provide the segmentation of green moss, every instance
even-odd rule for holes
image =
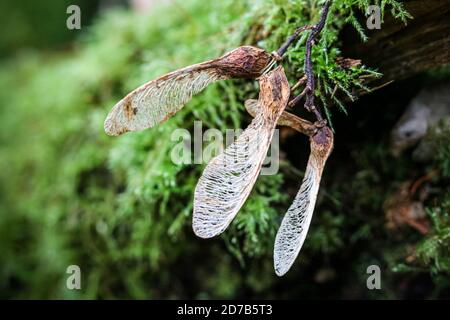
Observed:
[[[290,284],[280,294],[274,288],[283,282],[274,276],[272,262],[273,239],[281,218],[296,192],[302,177],[295,167],[304,165],[285,160],[278,175],[260,177],[249,199],[227,232],[219,238],[207,241],[194,237],[191,227],[191,216],[193,191],[202,171],[201,165],[173,165],[169,153],[176,143],[169,138],[174,128],[193,130],[194,120],[201,120],[205,129],[217,128],[223,132],[228,128],[244,127],[249,120],[243,109],[243,100],[257,95],[256,81],[230,81],[212,85],[167,122],[153,129],[113,138],[105,136],[102,123],[111,106],[128,92],[142,83],[173,69],[215,57],[227,50],[242,44],[256,44],[268,50],[275,50],[296,27],[317,21],[323,1],[184,1],[180,9],[160,8],[150,17],[123,11],[110,12],[100,18],[78,41],[73,51],[50,54],[30,53],[3,63],[0,75],[0,165],[5,169],[0,172],[0,252],[0,296],[11,298],[174,298],[291,297],[303,292],[319,295],[309,282],[299,289]],[[382,224],[376,212],[382,206],[385,177],[398,181],[405,177],[408,166],[393,166],[382,144],[371,143],[352,156],[358,173],[343,183],[332,174],[324,179],[323,190],[301,262],[287,279],[315,279],[310,269],[337,260],[348,245],[355,248],[352,255],[359,265],[366,262],[367,251],[383,259],[381,248],[397,245],[388,239],[371,243],[372,238],[383,239]],[[319,82],[317,93],[329,95],[337,87],[334,101],[323,100],[327,105],[336,104],[346,113],[343,97],[350,96],[351,88],[362,86],[360,75],[380,75],[364,66],[343,70],[335,61],[340,54],[339,32],[348,22],[363,32],[355,17],[369,4],[365,0],[335,0],[332,9],[332,16],[313,52],[313,59]],[[302,76],[305,35],[288,53],[284,66],[292,83]],[[427,267],[435,273],[448,268],[440,257],[446,245],[429,251],[426,241],[421,256]],[[71,264],[81,265],[83,290],[75,292],[65,289],[65,268]],[[408,16],[398,2],[388,0],[380,2],[402,20]],[[448,229],[435,226],[437,239],[447,239]],[[448,161],[448,154],[442,154],[443,161]],[[341,278],[351,279],[350,274]]]

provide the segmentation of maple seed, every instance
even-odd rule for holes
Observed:
[[[308,136],[312,136],[316,131],[316,126],[311,122],[307,120],[301,118],[285,110],[281,115],[277,123],[277,125],[290,127],[295,130]],[[261,111],[258,104],[258,100],[253,99],[249,99],[245,101],[245,107],[247,111],[252,117],[256,117],[257,113]]]
[[[212,60],[189,66],[164,75],[141,86],[130,93],[115,105],[105,120],[104,127],[106,133],[113,136],[120,135],[127,132],[141,130],[152,127],[165,121],[182,108],[196,94],[215,81],[233,78],[254,78],[259,76],[272,58],[265,50],[251,46],[241,46],[217,59]]]
[[[322,126],[314,135],[310,137],[310,145],[311,151],[304,177],[300,189],[282,221],[281,225],[276,236],[274,250],[274,261],[275,271],[278,276],[284,275],[291,267],[299,253],[306,237],[312,217],[319,188],[321,178],[325,164],[333,148],[334,141],[333,132],[326,126]]]
[[[261,73],[269,63],[273,57],[269,53],[262,49],[251,46],[241,46],[218,59],[215,63],[218,72],[225,76],[232,78],[255,78],[261,75]]]
[[[260,77],[260,91],[257,115],[236,141],[226,148],[224,152],[211,160],[206,167],[196,186],[194,198],[193,229],[196,235],[203,238],[210,238],[223,232],[234,218],[248,197],[259,174],[264,159],[267,153],[277,122],[286,106],[290,95],[289,85],[282,67],[281,66]]]
[[[306,237],[314,209],[323,170],[326,162],[333,148],[334,140],[333,134],[330,128],[323,122],[312,123],[284,110],[277,122],[278,125],[288,126],[310,137],[310,148],[311,150],[304,178],[299,191],[292,204],[284,217],[276,236],[274,251],[274,261],[275,271],[278,276],[284,275],[291,267],[299,253]],[[247,100],[245,104],[246,109],[252,116],[256,117],[261,111],[260,107],[256,100]]]

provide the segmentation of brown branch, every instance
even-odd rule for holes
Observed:
[[[307,77],[306,93],[306,97],[305,108],[309,111],[314,113],[316,117],[319,122],[323,121],[323,118],[320,112],[316,107],[314,102],[314,98],[315,82],[311,55],[312,47],[314,43],[316,38],[324,28],[328,14],[331,3],[331,0],[325,3],[321,13],[321,16],[319,21],[314,27],[308,38],[306,43],[305,64],[305,73]]]
[[[294,41],[296,41],[301,33],[307,30],[310,30],[314,28],[314,26],[304,26],[296,29],[295,33],[289,37],[287,41],[276,51],[276,55],[281,58],[282,58],[285,53],[290,46],[291,46]]]
[[[273,54],[276,60],[281,60],[287,50],[298,38],[301,33],[306,30],[312,30],[308,37],[306,42],[305,63],[305,67],[306,87],[301,94],[294,98],[289,102],[289,106],[292,107],[296,105],[305,95],[306,97],[305,107],[309,112],[313,112],[319,124],[324,122],[321,112],[315,107],[314,99],[315,81],[311,55],[313,45],[318,35],[320,34],[324,27],[327,19],[332,0],[329,0],[324,4],[319,21],[315,26],[304,26],[296,29],[295,33],[289,37],[287,41],[275,52]],[[299,83],[304,83],[304,77],[294,86],[293,90],[299,87]]]

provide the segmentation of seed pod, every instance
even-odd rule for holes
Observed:
[[[106,133],[113,136],[122,134],[129,131],[135,131],[150,128],[166,120],[183,107],[194,96],[214,81],[232,78],[253,78],[259,76],[271,60],[271,55],[262,49],[250,46],[242,46],[216,59],[186,67],[160,77],[145,84],[130,93],[115,105],[105,120],[104,127]]]
[[[281,66],[260,77],[260,93],[258,102],[260,111],[236,141],[227,147],[224,152],[211,160],[206,167],[196,187],[194,198],[193,228],[196,235],[203,238],[210,238],[223,232],[231,222],[246,200],[258,176],[264,159],[273,136],[276,124],[287,104],[290,94],[289,85],[282,67]]]
[[[293,129],[308,136],[312,136],[316,130],[314,124],[307,120],[301,118],[287,111],[283,111],[278,121],[278,125],[291,127]],[[245,101],[245,107],[247,111],[252,117],[256,117],[256,115],[261,111],[258,104],[258,100],[253,99],[249,99]]]
[[[274,261],[275,271],[278,276],[284,275],[290,268],[298,255],[306,237],[314,209],[323,170],[326,162],[333,148],[333,132],[326,126],[319,129],[310,139],[310,145],[311,151],[303,181],[299,191],[283,219],[276,236],[274,250]]]

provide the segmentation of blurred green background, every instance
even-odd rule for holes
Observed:
[[[110,108],[129,91],[152,78],[177,68],[212,58],[241,44],[256,44],[268,50],[274,50],[296,27],[316,20],[322,1],[310,0],[235,1],[169,0],[158,3],[139,1],[3,1],[0,5],[0,18],[3,30],[0,34],[0,251],[0,298],[135,298],[139,299],[184,298],[426,298],[450,297],[450,224],[448,220],[450,163],[449,130],[437,135],[439,150],[428,164],[415,164],[407,154],[395,161],[388,153],[389,131],[424,78],[418,77],[373,94],[357,103],[328,110],[336,133],[336,147],[327,165],[315,214],[305,245],[292,270],[283,278],[276,278],[273,269],[272,254],[274,237],[283,214],[299,188],[308,153],[306,138],[286,130],[281,135],[281,166],[279,175],[260,177],[250,197],[230,228],[220,237],[209,240],[196,239],[191,228],[191,218],[193,191],[202,171],[201,165],[174,165],[170,159],[170,151],[177,142],[170,141],[170,134],[176,127],[192,130],[194,120],[202,120],[204,128],[243,128],[250,120],[243,107],[243,100],[257,96],[256,81],[228,81],[212,85],[169,121],[153,129],[110,138],[103,133],[103,122]],[[339,33],[346,24],[358,24],[355,15],[364,11],[366,1],[336,0],[335,17],[312,54],[323,85],[339,83],[344,91],[357,84],[359,75],[374,73],[364,66],[344,72],[334,61],[340,52]],[[393,232],[386,227],[384,203],[406,181],[417,179],[433,169],[440,173],[432,179],[433,194],[425,201],[429,234],[423,235],[407,225]],[[290,51],[285,66],[291,82],[302,72],[304,50],[300,44]],[[67,5],[76,3],[82,10],[82,29],[70,31],[65,27]],[[380,265],[382,272],[382,290],[368,290],[366,268],[372,264]],[[81,267],[81,290],[66,289],[66,267],[74,264]],[[398,2],[385,0],[387,8]],[[390,111],[380,113],[379,105]]]

